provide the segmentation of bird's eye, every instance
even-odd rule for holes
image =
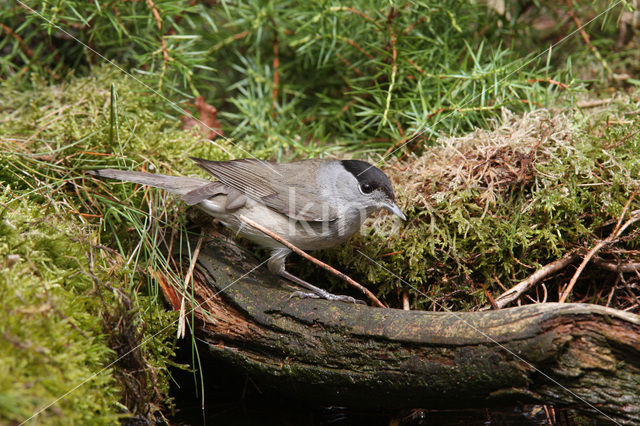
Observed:
[[[373,186],[367,183],[365,183],[360,186],[361,190],[364,194],[368,194],[372,192],[373,190]]]

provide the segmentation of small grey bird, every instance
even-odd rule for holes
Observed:
[[[304,287],[314,293],[295,292],[296,296],[321,298],[350,302],[358,302],[350,296],[334,295],[291,274],[285,270],[285,259],[292,251],[259,231],[247,225],[240,218],[241,214],[267,228],[303,250],[314,250],[332,247],[342,243],[356,233],[366,218],[375,211],[385,209],[405,220],[405,216],[396,204],[393,188],[387,176],[380,170],[367,162],[358,160],[304,160],[287,163],[277,163],[251,159],[243,159],[228,161],[211,161],[191,157],[202,169],[215,177],[217,181],[191,177],[180,177],[110,169],[88,171],[93,175],[157,187],[177,195],[188,205],[196,205],[238,234],[272,251],[268,264],[269,270]]]

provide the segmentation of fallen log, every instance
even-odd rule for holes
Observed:
[[[321,300],[288,298],[294,287],[270,273],[246,252],[225,243],[211,242],[202,247],[192,279],[197,302],[194,310],[196,336],[206,343],[214,356],[244,370],[261,387],[320,404],[370,408],[417,408],[438,409],[488,407],[529,403],[540,403],[573,408],[597,417],[620,423],[640,424],[640,316],[595,305],[545,303],[492,311],[450,313],[386,309]],[[174,295],[166,294],[169,300],[179,300]]]

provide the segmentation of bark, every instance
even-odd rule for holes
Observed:
[[[207,244],[201,251],[193,280],[198,307],[195,311],[197,336],[206,343],[214,356],[246,371],[259,386],[321,404],[369,408],[430,408],[434,409],[484,407],[526,403],[540,403],[571,407],[598,417],[622,423],[640,423],[640,316],[595,305],[546,303],[492,311],[450,313],[386,309],[321,300],[288,298],[296,288],[271,275],[263,266],[249,273],[259,263],[234,246]],[[174,304],[176,295],[167,294]]]

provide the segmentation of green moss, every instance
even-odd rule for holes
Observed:
[[[14,195],[6,190],[0,197],[1,205],[6,206],[0,224],[0,311],[3,319],[0,326],[0,422],[22,422],[55,401],[55,407],[39,414],[38,423],[83,423],[89,421],[98,424],[112,423],[124,412],[118,402],[121,390],[108,365],[115,355],[108,346],[101,319],[102,303],[96,296],[90,276],[85,248],[67,236],[69,224],[53,215],[43,215],[42,207],[25,199],[11,203]],[[77,384],[83,386],[79,392],[72,391]]]
[[[193,155],[209,158],[224,158],[224,150],[230,148],[227,142],[204,143],[201,135],[181,130],[179,121],[159,111],[157,98],[146,93],[146,89],[133,79],[125,76],[116,69],[105,66],[95,68],[91,76],[71,80],[59,86],[47,86],[44,81],[34,81],[32,91],[28,92],[6,81],[2,88],[4,96],[1,102],[4,117],[11,119],[0,122],[0,130],[9,140],[4,141],[4,150],[27,154],[43,153],[50,155],[53,151],[62,164],[73,169],[107,165],[124,167],[177,166],[186,174],[197,169],[187,157]],[[111,86],[117,99],[113,102],[115,114],[112,114]],[[60,171],[60,167],[52,169],[41,173]],[[106,158],[93,153],[110,154]]]
[[[145,207],[143,200],[159,201],[153,194],[131,193],[133,189],[117,186],[104,198],[84,184],[84,170],[108,166],[170,170],[176,164],[194,171],[185,155],[220,158],[225,154],[213,145],[199,143],[198,135],[182,131],[178,122],[157,114],[153,99],[142,95],[137,83],[105,69],[97,69],[91,77],[73,79],[61,86],[48,86],[36,80],[32,91],[18,90],[5,81],[0,106],[0,192],[0,265],[3,269],[0,283],[0,423],[25,420],[49,404],[54,404],[37,416],[40,423],[114,423],[119,416],[138,415],[153,418],[159,409],[171,403],[167,398],[169,379],[166,367],[172,363],[175,313],[166,311],[155,287],[144,287],[146,276],[138,264],[148,253],[127,257],[140,240],[140,234],[154,235],[154,227],[134,228],[146,220],[135,204]],[[117,120],[110,113],[111,83],[119,97],[116,102]]]
[[[575,249],[587,250],[611,233],[627,202],[631,200],[625,220],[640,207],[640,196],[634,195],[640,175],[640,121],[633,113],[634,105],[623,104],[584,119],[579,111],[567,119],[562,116],[540,119],[539,113],[511,120],[495,131],[477,132],[426,151],[423,155],[388,170],[396,180],[400,203],[410,219],[395,230],[390,219],[376,218],[351,242],[321,255],[327,260],[371,287],[377,286],[377,293],[394,306],[400,305],[400,292],[408,291],[414,308],[466,310],[487,302],[483,286],[495,296],[529,276],[538,268]],[[614,246],[600,251],[598,255],[615,262],[633,259],[639,243],[638,228],[633,225]],[[595,267],[581,275],[578,298],[591,297],[601,289],[603,282],[614,283],[616,276]],[[558,288],[567,283],[576,269],[569,268],[547,283],[549,301],[557,300]],[[626,116],[630,116],[616,124],[607,124],[613,115]],[[369,261],[362,253],[376,261]]]

